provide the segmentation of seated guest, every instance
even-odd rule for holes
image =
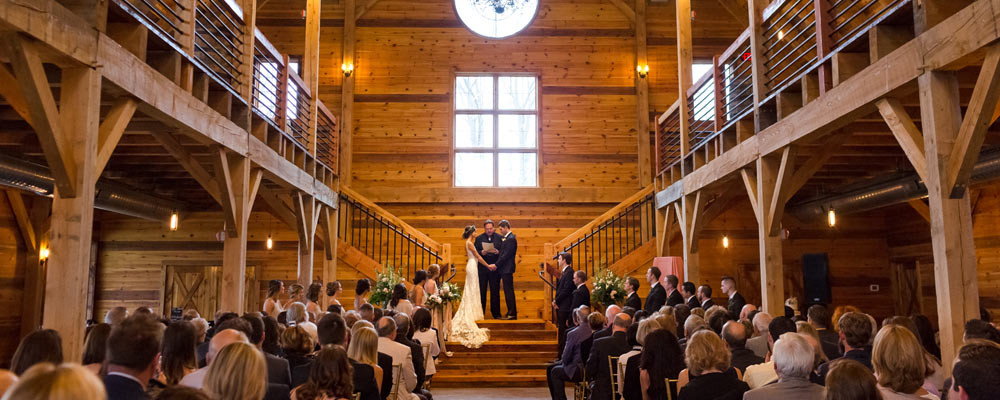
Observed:
[[[226,329],[220,331],[211,339],[206,359],[209,365],[213,362],[212,361],[225,346],[232,343],[249,343],[245,334],[235,329]],[[180,381],[180,385],[201,389],[203,388],[205,377],[208,371],[207,366],[187,375]]]
[[[996,398],[997,387],[1000,383],[1000,365],[997,361],[997,353],[1000,349],[995,348],[985,351],[993,355],[972,356],[969,343],[960,350],[959,359],[955,364],[953,371],[953,384],[947,399],[972,400],[984,400]]]
[[[752,304],[747,304],[743,306],[740,312],[739,318],[737,320],[739,321],[752,319],[749,317],[753,312],[758,311],[756,306]]]
[[[156,396],[155,400],[212,400],[207,393],[201,390],[184,386],[172,386],[163,390]]]
[[[633,322],[626,331],[626,339],[631,347],[630,351],[623,354],[619,357],[616,367],[618,372],[617,379],[617,392],[616,396],[624,396],[625,387],[624,386],[626,378],[626,372],[629,359],[636,355],[640,355],[642,347],[638,342],[638,333],[639,323],[635,323]],[[631,382],[638,383],[638,368],[635,369],[635,379]]]
[[[910,316],[910,318],[916,326],[919,333],[918,337],[921,341],[926,351],[939,360],[941,356],[940,349],[935,340],[935,333],[932,324],[927,316],[920,314],[914,314]]]
[[[605,313],[606,323],[604,328],[594,333],[593,337],[595,341],[602,338],[607,337],[611,335],[613,330],[613,323],[614,319],[621,310],[620,306],[614,305],[610,305],[607,309]]]
[[[586,374],[592,391],[591,400],[610,400],[614,398],[611,386],[611,374],[609,362],[609,357],[617,357],[631,349],[624,334],[631,322],[631,318],[626,314],[618,314],[613,323],[613,333],[608,337],[594,340],[586,367]]]
[[[936,399],[937,396],[929,395],[927,391],[922,388],[926,374],[926,364],[922,346],[910,330],[902,326],[890,324],[881,329],[875,339],[871,362],[878,381],[878,388],[884,400],[921,399]]]
[[[24,374],[27,369],[38,363],[47,362],[57,365],[63,363],[62,342],[61,337],[57,331],[50,329],[43,329],[34,331],[23,338],[15,351],[11,363],[11,370],[19,376]]]
[[[356,311],[352,310],[346,312],[342,314],[344,318],[347,325],[348,329],[352,329],[355,323],[362,320],[361,315]]]
[[[802,334],[794,333],[789,333],[781,336],[779,340],[774,343],[772,359],[778,376],[778,381],[774,383],[748,391],[742,399],[747,400],[788,399],[805,400],[824,400],[825,392],[822,386],[810,382],[809,377],[813,370],[815,357],[813,347]]]
[[[869,368],[872,368],[871,358],[872,359],[870,344],[872,336],[872,324],[870,319],[864,314],[857,312],[848,312],[841,316],[837,324],[839,337],[839,341],[844,350],[843,358],[854,360],[859,362]],[[818,373],[820,380],[825,381],[825,377],[828,369],[828,363],[819,366]]]
[[[632,351],[622,355],[619,359],[619,364],[624,364],[624,376],[619,376],[619,386],[621,389],[623,397],[629,400],[642,400],[642,391],[640,381],[640,374],[641,354],[647,342],[646,339],[650,333],[661,328],[658,322],[653,319],[644,319],[638,323],[634,323],[629,327],[630,332],[635,327],[635,341],[638,346],[634,346]],[[682,355],[682,350],[677,353]]]
[[[221,331],[220,327],[229,320],[239,318],[238,313],[219,311],[216,315],[214,321],[214,327],[208,330],[207,337],[210,339],[217,333]],[[205,367],[207,364],[207,353],[209,349],[209,341],[206,341],[198,345],[197,352],[199,367]],[[249,328],[243,331],[248,332]]]
[[[203,390],[216,400],[263,400],[267,391],[267,372],[266,363],[262,354],[255,346],[245,342],[239,342],[225,345],[211,363],[205,376]]]
[[[288,328],[283,332],[279,342],[285,355],[290,370],[294,371],[298,366],[306,364],[310,361],[310,354],[315,350],[315,343],[312,336],[306,330],[300,326],[293,326]]]
[[[112,326],[105,323],[95,324],[86,337],[82,363],[85,367],[96,375],[103,375],[102,369],[106,354],[106,349],[107,339],[110,334]]]
[[[720,306],[716,306],[707,310],[706,311],[705,320],[711,328],[717,335],[721,335],[721,331],[724,324],[731,319],[730,315],[726,309]]]
[[[162,325],[155,320],[141,315],[134,315],[121,322],[113,328],[108,339],[107,360],[107,374],[103,379],[108,400],[125,400],[150,399],[145,390],[156,369],[163,333]]]
[[[683,356],[677,343],[677,339],[671,330],[663,329],[657,329],[648,333],[643,340],[651,345],[644,346],[640,356],[639,369],[639,387],[642,398],[653,399],[672,398],[676,389],[666,386],[666,379],[676,379],[684,367]]]
[[[7,391],[3,398],[14,400],[100,400],[111,399],[100,379],[82,366],[68,363],[57,366],[47,362],[41,362],[26,371],[21,380]]]
[[[437,331],[431,328],[432,319],[431,312],[427,309],[422,307],[414,310],[413,323],[414,327],[413,340],[422,345],[429,345],[429,356],[425,361],[425,369],[426,379],[429,380],[436,372],[435,358],[440,354],[440,349]]]
[[[752,390],[779,379],[774,369],[773,360],[747,367],[743,376],[743,381],[745,381]],[[769,349],[773,347],[774,342],[786,333],[792,332],[796,332],[796,324],[790,319],[781,315],[781,317],[773,318],[768,327]]]
[[[683,331],[686,320],[690,317],[691,313],[691,307],[684,305],[679,305],[674,308],[674,313],[673,315],[676,327],[675,331],[675,336],[679,337],[683,337],[684,333]]]
[[[111,325],[116,325],[125,320],[129,315],[127,308],[122,306],[117,306],[107,311],[104,319],[104,323]]]
[[[283,327],[279,325],[276,319],[270,316],[263,316],[264,329],[265,328],[263,341],[260,347],[265,353],[279,357],[284,357],[284,353],[279,344],[279,340],[282,332]]]
[[[396,342],[397,328],[395,321],[390,317],[384,317],[378,320],[377,331],[379,335],[378,344],[378,351],[391,356],[393,365],[401,365],[401,376],[399,380],[401,386],[397,389],[398,395],[398,399],[418,399],[417,395],[412,393],[417,387],[417,377],[413,363],[413,357],[410,347]]]
[[[267,367],[268,384],[284,385],[286,391],[292,389],[291,371],[287,360],[262,351],[264,339],[266,335],[263,319],[255,315],[247,314],[240,318],[247,322],[251,328],[251,334],[247,336],[251,343],[263,352]]]
[[[360,400],[380,400],[380,388],[384,380],[383,375],[383,370],[378,364],[378,354],[377,350],[378,342],[377,333],[369,327],[358,325],[358,329],[353,329],[350,339],[347,353],[354,371],[353,377],[354,391],[361,394]],[[327,317],[323,318],[320,327],[322,333],[323,323]],[[390,367],[389,374],[392,372]],[[391,366],[391,357],[389,361]]]
[[[164,333],[162,342],[160,362],[160,369],[161,373],[159,379],[161,383],[167,386],[177,385],[183,377],[197,370],[196,345],[196,332],[192,323],[185,321],[177,321],[168,326]]]
[[[195,329],[196,333],[196,341],[199,346],[207,340],[207,334],[209,327],[208,321],[203,318],[195,318],[189,321]]]
[[[825,386],[827,400],[883,400],[877,387],[877,383],[872,371],[857,361],[846,359],[837,359],[832,362],[826,377]]]
[[[366,302],[362,304],[358,310],[362,320],[370,322],[374,324],[375,322],[374,310],[374,306]]]
[[[566,343],[560,361],[549,366],[547,370],[547,378],[550,394],[553,400],[565,400],[565,382],[580,382],[583,378],[582,344],[592,336],[593,332],[589,324],[581,322],[585,319],[589,311],[589,307],[578,307],[573,314],[573,322],[576,326],[567,333]]]
[[[753,337],[749,338],[746,345],[747,349],[753,351],[756,356],[763,358],[766,356],[769,351],[769,340],[768,327],[772,319],[771,315],[764,312],[760,312],[755,315],[752,320],[752,324],[754,331]]]
[[[1000,343],[1000,331],[988,322],[976,319],[965,322],[963,340],[967,342],[971,339],[985,339]]]
[[[312,338],[315,344],[317,338],[316,325],[310,322],[309,315],[306,310],[304,305],[301,303],[293,303],[288,306],[287,313],[288,326],[295,326],[300,327],[306,330]]]
[[[672,308],[666,312],[661,312],[653,315],[652,318],[655,319],[659,323],[661,328],[673,332],[677,332],[677,323],[675,317],[674,318],[675,312],[672,306],[668,308]]]
[[[722,339],[712,332],[708,331],[699,331],[692,336],[687,343],[685,354],[685,359],[690,378],[689,382],[679,389],[677,400],[697,400],[706,399],[735,400],[742,399],[744,393],[750,389],[747,384],[739,380],[738,371],[730,366],[730,354],[726,349]]]
[[[397,334],[395,340],[398,343],[408,346],[411,351],[412,361],[417,379],[416,388],[414,389],[415,393],[421,394],[428,399],[432,398],[430,393],[422,389],[426,378],[426,372],[425,363],[422,346],[418,343],[411,340],[412,332],[412,324],[408,314],[402,313],[398,313],[393,318],[397,326]]]
[[[743,372],[748,366],[763,363],[764,359],[756,355],[745,347],[747,332],[745,327],[741,322],[735,321],[729,321],[724,325],[722,337],[731,353],[731,366]]]
[[[324,348],[317,353],[312,363],[308,379],[304,384],[295,388],[290,395],[292,400],[325,400],[348,399],[353,398],[353,368],[345,351],[340,345],[331,345]]]
[[[378,335],[374,325],[367,321],[359,321],[352,329],[351,337],[360,338],[364,333],[358,331],[366,327],[376,333],[375,344],[376,364],[376,374],[381,370],[381,375],[376,375],[376,378],[379,383],[381,398],[384,399],[389,396],[395,380],[393,368],[393,360],[391,356],[385,353],[378,351]],[[381,376],[381,380],[379,381],[379,376]]]
[[[922,339],[918,326],[912,318],[900,316],[889,317],[888,323],[905,327],[922,343],[922,348],[926,366],[926,378],[924,381],[923,388],[935,396],[941,396],[944,388],[944,382],[946,378],[944,369],[940,360],[934,356],[923,346]]]
[[[842,355],[839,349],[839,335],[830,329],[830,314],[828,309],[822,304],[816,304],[809,307],[807,311],[807,322],[816,329],[825,355],[830,360],[838,358]]]

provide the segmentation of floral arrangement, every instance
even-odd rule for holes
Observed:
[[[597,274],[594,280],[594,286],[591,295],[591,299],[592,303],[600,304],[606,307],[611,305],[620,303],[625,300],[625,290],[624,288],[625,278],[617,275],[612,270],[606,270]]]
[[[462,293],[458,286],[454,283],[446,282],[441,285],[438,291],[438,294],[442,300],[442,303],[450,302],[455,304],[461,300]]]
[[[391,265],[387,265],[382,272],[378,272],[375,285],[368,300],[370,304],[380,307],[385,307],[391,299],[394,286],[402,282],[403,278],[395,270]]]
[[[440,294],[435,293],[428,296],[425,301],[425,306],[432,310],[442,307],[445,303]]]

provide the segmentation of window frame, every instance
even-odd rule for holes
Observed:
[[[542,142],[542,90],[540,73],[527,71],[500,71],[496,72],[453,72],[452,77],[450,159],[451,171],[451,184],[453,188],[523,188],[528,189],[542,187],[542,176],[541,172],[542,160],[541,150]],[[536,88],[535,92],[535,110],[501,110],[499,102],[499,77],[531,77],[535,79]],[[499,120],[501,115],[532,115],[536,116],[535,125],[535,147],[505,148],[499,148]],[[456,153],[477,153],[493,155],[493,168],[492,186],[457,186],[457,164]],[[535,169],[535,184],[531,186],[500,186],[499,181],[499,155],[505,153],[519,154],[534,153],[536,162]],[[457,125],[456,121],[458,115],[492,115],[493,142],[491,147],[473,148],[461,148],[457,146]],[[492,108],[479,110],[457,110],[457,85],[459,77],[492,77],[493,93]]]

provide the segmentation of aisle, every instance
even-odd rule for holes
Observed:
[[[547,400],[551,399],[548,389],[541,387],[535,388],[442,388],[434,390],[433,394],[435,400],[465,400],[469,399],[484,400],[506,400],[510,399],[527,400]],[[572,388],[567,388],[567,398],[573,398]]]
[[[547,385],[545,375],[547,363],[556,357],[557,336],[555,326],[540,319],[524,319],[514,321],[492,320],[479,321],[480,326],[490,329],[491,340],[478,349],[469,349],[457,343],[448,342],[448,350],[454,352],[452,357],[442,357],[432,384],[432,389],[445,388],[538,387],[543,388]],[[548,397],[547,390],[544,397]]]

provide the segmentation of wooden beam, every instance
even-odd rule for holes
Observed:
[[[927,181],[927,160],[925,152],[923,135],[914,123],[899,100],[894,98],[885,98],[877,102],[878,109],[902,149],[922,181]]]
[[[732,0],[717,0],[718,3],[739,23],[741,28],[745,28],[749,26],[749,22],[746,4],[744,3]]]
[[[624,16],[632,23],[636,23],[637,17],[636,12],[623,0],[609,0],[613,5],[621,11]]]
[[[989,47],[963,120],[951,154],[948,161],[948,182],[952,189],[952,198],[962,198],[971,177],[973,168],[978,159],[989,128],[993,124],[992,113],[1000,103],[1000,56],[1000,44],[994,44]]]
[[[350,186],[352,179],[353,108],[354,98],[354,78],[359,71],[355,70],[350,76],[342,76],[341,99],[341,112],[338,126],[340,127],[339,146],[340,154],[338,158],[340,164],[338,176],[342,185]],[[355,56],[355,38],[356,18],[345,18],[344,23],[342,48],[343,62],[357,67]],[[356,0],[342,0],[347,14],[356,8]],[[368,1],[374,4],[373,0]]]
[[[137,101],[130,97],[126,96],[116,101],[102,123],[99,128],[97,165],[96,165],[98,178],[110,159],[113,152],[134,114],[138,105]]]
[[[73,169],[76,164],[72,158],[72,150],[68,145],[64,137],[62,125],[59,118],[60,114],[35,44],[20,33],[3,33],[3,41],[12,65],[15,76],[29,113],[40,144],[56,185],[65,197],[74,197],[76,193],[73,177],[77,174]]]
[[[796,168],[794,173],[782,189],[781,203],[786,204],[790,198],[804,186],[808,181],[836,152],[852,135],[846,132],[839,132],[830,136],[814,153],[806,162]]]
[[[259,193],[262,199],[264,200],[272,214],[280,221],[285,224],[288,228],[297,230],[298,225],[294,212],[282,198],[282,196],[276,191],[264,187],[260,189]]]
[[[754,213],[758,219],[761,214],[760,206],[757,201],[758,197],[758,191],[757,186],[756,173],[752,170],[748,168],[745,168],[740,170],[741,177],[748,195],[751,206]]]
[[[177,140],[173,135],[167,132],[158,130],[153,130],[149,132],[164,148],[170,154],[175,158],[178,162],[208,193],[217,203],[223,204],[223,197],[219,189],[218,183],[215,179]]]
[[[29,109],[19,87],[17,79],[6,65],[0,64],[0,94],[6,101],[9,106],[30,125],[34,126]]]
[[[311,284],[313,280],[315,233],[316,228],[317,204],[313,198],[298,191],[294,196],[293,202],[295,206],[296,222],[298,237],[298,259],[297,280],[300,285],[307,287]]]
[[[690,106],[687,100],[687,93],[693,85],[692,69],[693,55],[692,29],[690,16],[691,12],[690,0],[676,0],[676,16],[689,16],[685,18],[677,17],[677,42],[678,82],[679,115],[688,116]],[[686,158],[690,151],[690,127],[687,118],[680,118],[681,154],[682,159]],[[686,175],[687,171],[682,171],[682,175]],[[686,163],[681,163],[683,169]]]
[[[762,157],[757,160],[756,193],[757,210],[759,251],[760,261],[761,302],[763,310],[773,315],[779,315],[784,306],[784,282],[782,248],[780,233],[780,219],[776,220],[773,215],[779,211],[772,207],[775,198],[780,187],[779,181],[784,173],[783,169],[787,168],[787,158],[788,152],[784,152],[780,157],[772,156]]]
[[[363,2],[359,7],[355,7],[354,17],[355,21],[356,21],[362,18],[370,9],[374,7],[379,0],[362,0]],[[349,15],[349,11],[353,8],[348,8],[347,2],[345,0],[345,15]]]
[[[4,189],[17,223],[18,229],[25,244],[27,251],[32,254],[36,254],[39,250],[35,229],[30,217],[22,195],[18,190],[12,189]]]
[[[926,222],[931,222],[930,212],[929,207],[927,203],[920,199],[909,200],[908,203]]]
[[[925,72],[918,80],[921,108],[921,118],[927,155],[927,187],[931,221],[930,226],[934,259],[934,271],[942,360],[946,374],[950,373],[952,362],[963,343],[964,322],[979,317],[979,295],[970,200],[967,190],[960,199],[952,199],[952,189],[948,181],[948,161],[953,149],[962,121],[958,79],[954,72]]]
[[[648,77],[642,78],[635,74],[637,112],[638,166],[639,185],[644,187],[652,183],[653,175],[653,168],[651,160],[650,141],[649,81]],[[646,0],[635,0],[635,15],[634,19],[635,25],[636,65],[648,65],[647,51]],[[620,2],[623,0],[615,0]]]
[[[308,88],[312,96],[309,106],[311,118],[309,130],[310,135],[308,152],[317,158],[318,144],[317,129],[319,92],[320,38],[321,12],[322,4],[321,0],[307,0],[305,14],[306,20],[305,43],[301,69],[303,81]]]
[[[766,203],[760,201],[761,210],[765,212],[764,225],[769,235],[774,236],[779,234],[781,221],[783,216],[785,203],[783,199],[790,198],[793,193],[787,190],[792,186],[787,183],[791,178],[794,166],[794,153],[790,146],[783,149],[780,153],[780,157],[771,156],[763,157],[764,161],[758,164],[765,169],[774,169],[773,180],[769,177],[773,172],[762,173],[758,167],[758,187],[761,192],[767,192],[771,193]],[[762,180],[762,175],[767,175],[767,178]],[[771,161],[772,157],[778,159]]]
[[[221,199],[220,204],[223,209],[223,214],[227,236],[236,236],[239,232],[238,221],[238,214],[239,208],[237,204],[238,193],[234,192],[234,184],[233,177],[230,170],[230,161],[226,149],[216,146],[213,150],[212,160],[215,173],[215,179]]]
[[[226,195],[232,198],[233,215],[235,219],[232,230],[227,224],[227,235],[223,242],[222,279],[222,289],[220,295],[220,306],[222,310],[244,313],[245,272],[246,268],[247,224],[253,204],[253,199],[249,197],[251,192],[256,191],[251,180],[251,163],[248,158],[239,156],[228,157],[220,150],[222,156],[215,162],[223,162],[228,172],[228,179],[218,179],[229,183]],[[228,233],[231,229],[233,234]]]

